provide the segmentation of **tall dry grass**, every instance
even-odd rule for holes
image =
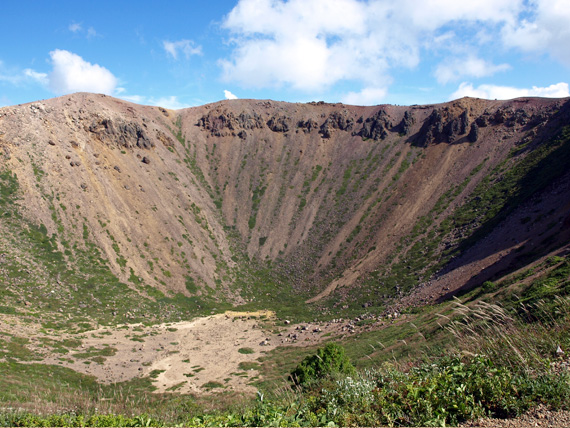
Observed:
[[[498,364],[509,367],[515,371],[524,371],[529,374],[549,369],[555,361],[568,358],[570,353],[570,297],[557,297],[549,301],[541,300],[534,304],[521,304],[509,311],[502,306],[481,301],[470,307],[456,301],[454,315],[445,327],[455,338],[458,352],[474,354],[485,354]]]

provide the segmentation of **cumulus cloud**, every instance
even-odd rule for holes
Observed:
[[[502,100],[520,97],[538,97],[561,98],[570,96],[569,87],[568,83],[562,82],[545,87],[520,88],[492,85],[487,84],[481,85],[475,88],[472,84],[463,81],[459,87],[450,97],[450,99],[456,99],[466,96],[487,99],[498,99]]]
[[[188,59],[193,55],[202,55],[202,47],[198,45],[197,47],[192,40],[180,40],[173,42],[167,41],[163,41],[163,46],[166,52],[174,59],[178,59],[179,51]]]
[[[238,99],[238,97],[231,92],[227,90],[224,90],[224,93],[225,99],[230,100]]]
[[[451,59],[439,64],[435,71],[435,76],[438,82],[442,84],[446,84],[450,82],[459,80],[465,77],[473,77],[478,78],[491,76],[499,72],[507,71],[511,68],[508,64],[495,65],[480,58],[474,56],[470,56],[466,58],[457,58]]]
[[[534,0],[529,3],[527,12],[528,18],[508,23],[503,29],[502,34],[504,43],[510,47],[515,47],[527,52],[549,53],[558,60],[570,66],[570,25],[570,6],[567,0]]]
[[[91,64],[78,55],[68,51],[56,49],[50,53],[53,70],[47,76],[48,87],[56,94],[63,94],[75,92],[90,92],[101,93],[112,95],[114,92],[118,82],[117,78],[107,69],[97,64]]]
[[[378,54],[383,48],[381,41],[386,38],[381,28],[377,38],[369,34],[367,4],[352,0],[291,0],[287,2],[264,0],[241,0],[227,17],[223,25],[233,34],[234,49],[232,58],[220,61],[225,81],[237,81],[245,86],[262,87],[287,85],[297,89],[309,91],[323,89],[343,79],[359,79],[369,82],[380,78],[386,68],[386,59]],[[398,43],[405,52],[404,43]]]
[[[220,60],[223,81],[236,82],[247,87],[287,87],[308,92],[321,91],[341,82],[350,82],[362,88],[360,92],[346,94],[346,100],[379,100],[381,94],[385,93],[391,74],[396,70],[404,68],[410,69],[419,65],[421,51],[438,38],[443,47],[442,33],[446,26],[460,22],[479,28],[500,26],[515,22],[524,5],[524,0],[482,0],[475,2],[459,2],[455,0],[426,0],[419,2],[415,0],[384,1],[334,0],[241,0],[223,20],[223,27],[230,32],[233,49],[230,57]],[[449,81],[466,76],[473,77],[489,75],[507,69],[507,64],[495,65],[474,57],[466,71],[461,71],[455,63],[443,64],[438,72],[442,81]],[[447,32],[447,41],[457,38],[452,32]]]

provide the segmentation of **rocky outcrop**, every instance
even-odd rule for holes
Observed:
[[[444,120],[441,111],[437,109],[434,109],[430,116],[426,119],[420,130],[418,134],[417,141],[417,146],[425,147],[436,142],[440,142],[443,135],[444,124]]]
[[[431,144],[444,142],[451,143],[466,135],[470,129],[470,125],[468,112],[464,110],[458,115],[454,114],[448,107],[441,109],[434,109],[430,116],[426,119],[419,132],[417,138],[416,145],[424,147]]]
[[[318,128],[318,124],[314,119],[309,119],[305,121],[302,120],[297,123],[297,127],[303,130],[304,133],[309,133],[314,130]]]
[[[485,111],[482,115],[478,117],[475,121],[478,127],[483,128],[488,126],[491,120],[491,114],[487,111]]]
[[[361,130],[356,134],[366,139],[380,140],[384,140],[388,135],[388,131],[392,126],[389,116],[384,110],[380,110],[374,115],[364,120]]]
[[[154,147],[155,145],[146,134],[145,129],[135,122],[115,121],[109,118],[95,120],[88,128],[89,132],[93,133],[101,141],[111,146],[116,146],[124,148],[132,148],[137,147],[143,149],[149,149]]]
[[[473,122],[471,125],[470,131],[468,137],[469,141],[471,142],[475,142],[478,140],[479,136],[479,128],[476,122]]]
[[[351,131],[354,127],[355,123],[354,118],[352,118],[346,110],[339,112],[332,112],[329,116],[321,126],[319,132],[323,138],[331,138],[332,134],[334,130]]]
[[[245,138],[245,132],[240,135],[240,131],[245,130],[260,129],[264,127],[264,124],[261,116],[256,113],[251,114],[246,112],[242,112],[237,116],[230,112],[224,112],[217,114],[208,114],[201,117],[195,125],[198,126],[210,132],[212,136],[217,136],[234,135],[238,134],[241,138]]]
[[[285,117],[280,115],[276,115],[274,116],[273,116],[267,121],[267,125],[270,130],[274,132],[279,132],[284,133],[288,131],[289,130],[288,119]]]
[[[466,134],[469,128],[469,121],[467,111],[463,111],[459,117],[454,118],[450,118],[448,122],[444,125],[444,134],[446,138],[447,142],[451,142],[455,141],[458,137]]]
[[[548,120],[549,114],[543,111],[531,113],[524,109],[520,108],[515,110],[507,108],[498,108],[493,115],[490,112],[486,111],[475,120],[478,127],[482,128],[491,125],[500,125],[504,124],[507,127],[523,126],[524,127],[532,128],[544,123]]]
[[[409,135],[412,127],[415,122],[415,120],[413,116],[409,111],[405,111],[404,116],[399,124],[398,123],[397,129],[400,134],[406,136],[404,135]]]

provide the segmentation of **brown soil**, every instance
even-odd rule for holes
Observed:
[[[291,346],[310,347],[337,336],[355,333],[362,329],[347,326],[346,322],[298,324],[291,324],[285,320],[277,320],[271,311],[247,312],[229,312],[182,322],[155,325],[150,327],[135,324],[106,327],[81,333],[52,336],[43,332],[40,325],[24,324],[17,317],[2,316],[0,320],[0,331],[9,331],[16,336],[33,338],[29,349],[45,357],[38,362],[63,366],[85,374],[95,376],[100,383],[122,382],[139,377],[151,376],[157,392],[175,391],[181,393],[206,394],[223,390],[254,394],[257,389],[250,383],[260,378],[260,373],[254,366],[259,357],[279,346]],[[41,344],[41,337],[57,340],[78,339],[82,345],[64,355],[51,352],[46,346]],[[104,349],[112,349],[102,357],[96,357]],[[208,388],[208,382],[214,382],[219,386],[212,389]],[[243,363],[254,367],[239,367]]]

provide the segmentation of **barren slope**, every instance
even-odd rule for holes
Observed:
[[[228,101],[179,111],[136,105],[101,95],[76,94],[41,102],[0,109],[0,136],[3,217],[0,223],[4,308],[24,314],[44,310],[54,322],[74,310],[73,322],[176,319],[207,310],[221,309],[227,303],[297,311],[305,300],[325,312],[363,306],[380,312],[414,290],[417,294],[407,304],[433,299],[464,286],[473,286],[513,270],[569,243],[569,100],[521,99],[506,102],[463,99],[441,105],[360,107],[320,103],[298,104],[251,100]]]

